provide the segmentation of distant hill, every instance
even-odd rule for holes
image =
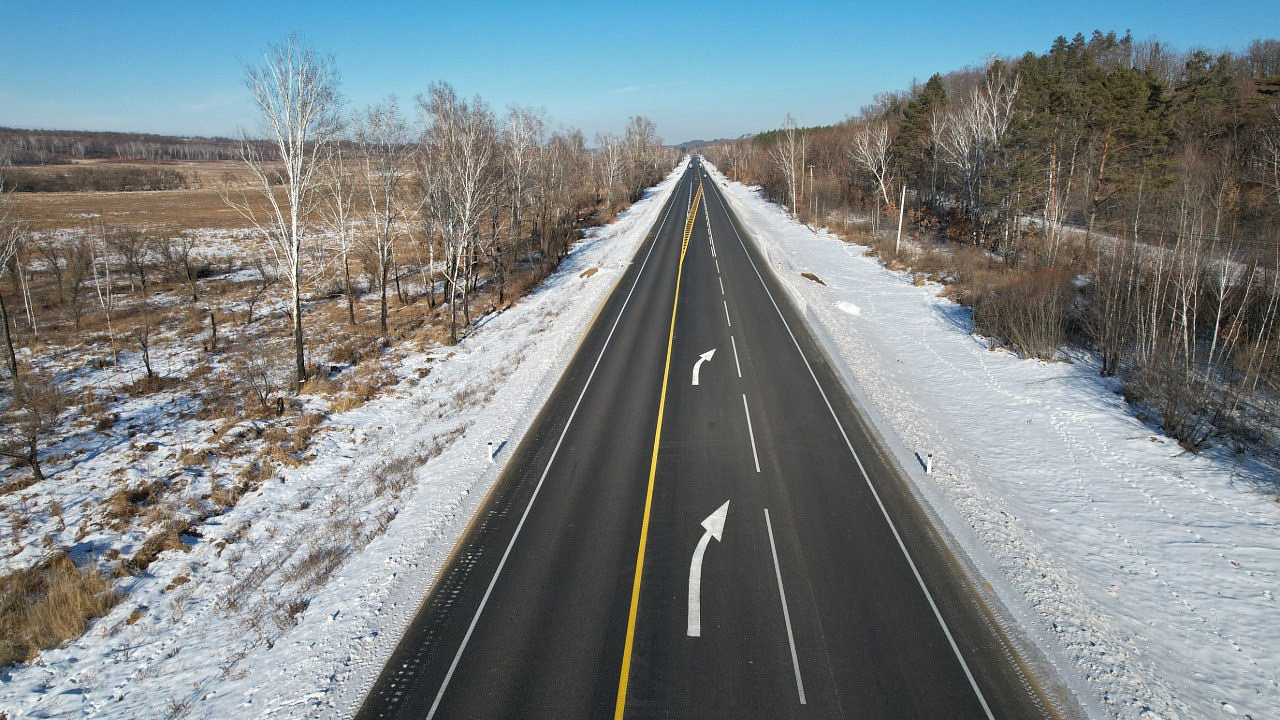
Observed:
[[[738,138],[723,138],[712,140],[691,140],[675,145],[676,148],[687,151],[694,149],[731,141],[738,139],[752,138],[753,134],[748,133]]]

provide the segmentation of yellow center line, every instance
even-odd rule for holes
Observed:
[[[618,690],[614,716],[615,720],[622,720],[624,714],[639,598],[657,464],[674,337],[674,331],[684,261],[702,194],[702,185],[701,181],[691,205],[684,230],[678,266],[666,357],[649,474],[648,479],[636,565]]]

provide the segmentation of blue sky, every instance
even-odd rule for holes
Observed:
[[[788,111],[809,125],[833,122],[855,112],[878,92],[906,87],[913,78],[977,63],[991,55],[1045,50],[1056,36],[1101,29],[1159,38],[1180,48],[1239,49],[1258,36],[1280,34],[1280,2],[1122,2],[961,2],[879,3],[847,2],[568,2],[546,3],[435,1],[389,3],[318,0],[311,2],[232,1],[106,2],[0,0],[0,24],[4,61],[0,76],[0,126],[121,130],[191,134],[231,134],[254,122],[241,82],[242,60],[253,59],[266,44],[295,31],[336,56],[348,105],[359,108],[395,92],[406,105],[433,80],[448,80],[464,95],[479,94],[498,110],[511,103],[544,107],[557,122],[582,128],[589,137],[597,131],[620,131],[630,114],[652,116],[666,141],[735,136],[776,126]]]

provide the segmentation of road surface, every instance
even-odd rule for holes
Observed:
[[[711,179],[695,160],[684,175],[658,222],[597,317],[579,350],[359,710],[358,718],[1022,718],[1046,716],[1034,684],[1005,650],[1008,641],[987,622],[960,574],[767,266]]]

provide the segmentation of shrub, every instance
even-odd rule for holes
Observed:
[[[1026,357],[1051,359],[1065,340],[1067,316],[1074,292],[1071,273],[1061,268],[1038,268],[1027,271],[1008,272],[997,280],[986,291],[975,293],[972,305],[975,332],[994,337]]]

